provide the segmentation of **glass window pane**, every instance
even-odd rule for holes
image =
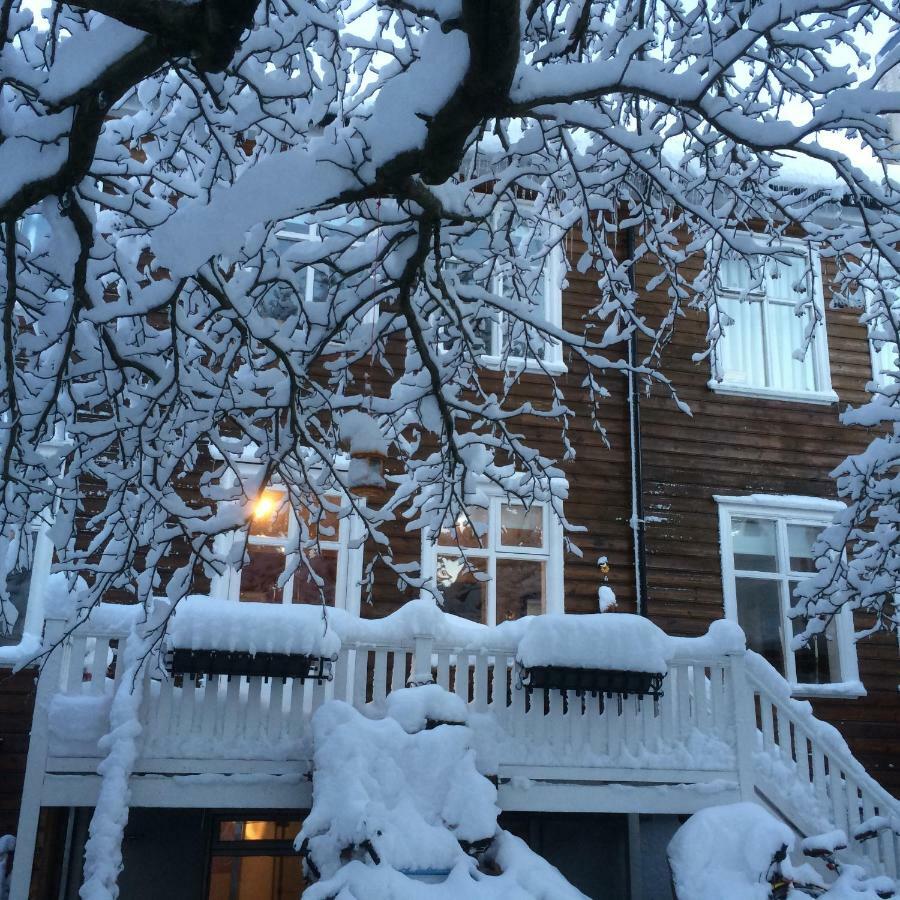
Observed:
[[[282,601],[283,590],[277,587],[278,579],[285,569],[285,553],[282,547],[259,546],[249,545],[248,550],[249,561],[241,568],[239,600],[275,603]]]
[[[458,546],[462,548],[476,548],[488,546],[488,511],[486,507],[470,505],[466,510],[458,515],[454,527],[445,527],[441,529],[437,543],[441,546]]]
[[[543,506],[535,504],[528,508],[522,506],[518,504],[505,504],[501,506],[500,539],[501,545],[507,547],[542,547],[544,542],[543,529]]]
[[[795,304],[779,303],[769,303],[769,329],[768,340],[771,368],[771,387],[787,390],[802,391],[813,391],[817,389],[814,361],[814,348],[811,344],[801,361],[793,356],[804,347],[805,333],[809,320],[808,312],[797,317]]]
[[[792,571],[803,572],[815,572],[815,567],[814,563],[815,559],[812,550],[815,541],[822,528],[821,526],[788,524],[787,528],[789,555],[789,566]]]
[[[336,543],[339,539],[339,513],[322,508],[314,509],[305,508],[301,513],[307,525],[310,539]],[[328,496],[327,500],[334,505],[338,504],[338,498]]]
[[[737,298],[719,297],[718,302],[719,310],[733,321],[731,325],[722,323],[724,333],[718,344],[718,352],[723,378],[725,382],[755,386],[766,386],[766,380],[763,332],[762,303],[758,300],[745,300]]]
[[[783,651],[781,602],[779,597],[780,585],[779,581],[764,579],[736,578],[736,593],[738,620],[746,635],[748,647],[761,655],[784,676],[785,670]]]
[[[496,563],[496,607],[497,623],[512,619],[517,619],[527,615],[540,615],[545,608],[546,576],[546,563],[539,561],[497,558]]]
[[[333,275],[323,270],[316,268],[312,268],[312,284],[310,300],[314,303],[323,303],[328,299],[328,295],[334,281]]]
[[[733,544],[734,566],[735,570],[770,572],[777,571],[776,542],[776,526],[774,520],[734,517],[731,521],[731,531]]]
[[[332,607],[335,603],[336,587],[338,565],[338,551],[332,550],[310,548],[305,551],[309,567],[302,563],[295,572],[293,578],[292,603],[321,603],[324,595],[324,602]],[[321,586],[316,583],[310,573],[309,568],[324,581]]]
[[[796,680],[798,684],[823,684],[832,682],[839,678],[838,642],[836,622],[833,618],[824,631],[816,635],[807,646],[795,652]],[[792,625],[794,636],[803,630],[805,623],[803,619],[793,619]],[[790,586],[791,592],[796,588],[798,582],[792,582]]]
[[[218,823],[218,841],[253,840],[278,840],[288,842],[292,842],[302,825],[300,820],[225,820]]]
[[[296,900],[306,886],[302,874],[300,857],[294,854],[281,856],[213,856],[211,863],[208,900]]]
[[[794,253],[781,255],[777,258],[769,258],[766,265],[767,277],[767,283],[766,292],[769,297],[780,299],[787,299],[797,302],[808,297],[810,293],[808,289],[809,284],[808,257]]]
[[[443,597],[443,608],[445,612],[479,622],[486,622],[488,581],[478,580],[477,574],[487,575],[487,560],[474,558],[464,559],[461,555],[438,555],[436,566],[436,574],[437,586]]]
[[[743,258],[723,259],[720,265],[718,275],[723,288],[745,297],[752,290],[756,293],[761,293],[762,260],[758,257],[751,257],[747,259]]]
[[[252,503],[250,534],[255,535],[275,537],[286,537],[288,529],[289,506],[284,492],[276,490],[266,490]]]

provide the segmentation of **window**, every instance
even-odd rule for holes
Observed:
[[[828,403],[838,400],[831,387],[824,321],[816,322],[809,347],[800,359],[811,314],[810,309],[797,306],[811,297],[817,308],[823,310],[818,256],[802,253],[799,246],[796,252],[786,251],[777,255],[724,261],[719,270],[720,283],[717,298],[718,312],[732,322],[722,320],[723,332],[716,349],[717,378],[710,382],[711,387],[720,391]]]
[[[869,322],[870,345],[873,375],[873,379],[879,386],[886,386],[892,382],[891,372],[896,373],[900,367],[900,360],[898,360],[898,345],[895,339],[891,339],[893,332],[890,326],[885,321],[884,316]],[[900,306],[895,304],[891,313],[896,321],[900,322]]]
[[[561,327],[561,253],[558,247],[548,253],[546,249],[546,231],[538,224],[522,222],[511,230],[510,237],[515,249],[515,271],[494,272],[485,286],[493,293],[512,298],[526,293],[535,301],[537,314],[551,325]],[[560,345],[498,311],[492,316],[481,319],[476,325],[482,364],[491,367],[506,365],[513,367],[543,367],[551,371],[565,371]],[[458,259],[445,262],[445,276],[454,281],[457,288],[477,282],[476,262],[484,261],[489,237],[486,233],[475,232],[456,241]],[[470,250],[472,263],[467,257]]]
[[[267,489],[256,502],[246,549],[247,560],[242,568],[229,571],[225,585],[214,591],[235,600],[275,603],[320,603],[323,598],[328,605],[337,605],[358,613],[361,564],[360,550],[350,546],[355,521],[353,517],[339,517],[336,512],[324,511],[319,521],[306,521],[310,546],[305,547],[306,563],[302,562],[280,587],[278,582],[288,566],[287,548],[297,541],[301,525],[281,489]],[[328,497],[331,504],[339,505],[338,497]],[[314,575],[321,579],[322,585],[316,583]]]
[[[293,849],[293,839],[300,830],[301,822],[293,820],[247,820],[215,819],[208,882],[207,900],[296,900],[307,886],[303,877],[300,858]]]
[[[5,594],[0,595],[2,610],[0,617],[0,646],[20,645],[27,636],[33,641],[40,641],[43,628],[43,598],[52,561],[53,546],[48,534],[49,522],[42,517],[22,530],[9,525],[6,563],[2,570],[6,572]]]
[[[556,517],[551,515],[545,505],[536,503],[528,507],[507,503],[504,497],[483,498],[481,505],[470,504],[467,517],[461,514],[453,527],[444,528],[434,542],[426,541],[424,552],[425,572],[432,575],[443,598],[443,608],[446,612],[475,621],[491,624],[549,611],[562,611],[562,539]]]
[[[305,305],[324,302],[327,298],[330,284],[329,275],[325,270],[319,267],[307,266],[300,282],[301,289],[305,292],[303,298]],[[317,226],[295,220],[289,220],[283,224],[279,230],[278,236],[285,249],[289,248],[291,242],[319,240]]]
[[[794,652],[790,646],[793,636],[803,629],[803,620],[789,618],[794,588],[815,569],[812,547],[818,534],[840,506],[837,502],[814,499],[754,496],[749,498],[715,497],[719,504],[721,548],[726,615],[739,623],[746,633],[748,646],[763,656],[791,683],[799,686],[799,692],[816,693],[814,686],[848,682],[858,685],[858,674],[852,640],[852,623],[846,613],[839,613],[824,631],[805,647]]]

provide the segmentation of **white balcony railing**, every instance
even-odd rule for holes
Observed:
[[[273,762],[306,775],[312,756],[309,721],[317,708],[333,698],[378,715],[391,691],[432,680],[466,701],[479,764],[505,784],[521,776],[548,786],[566,782],[634,788],[654,784],[653,796],[695,789],[694,804],[763,797],[802,832],[815,833],[840,828],[852,839],[874,830],[875,836],[851,846],[851,857],[880,873],[898,876],[900,805],[867,775],[835,730],[813,718],[809,705],[791,699],[785,682],[760,658],[741,650],[707,655],[677,651],[669,661],[661,699],[611,699],[522,689],[517,683],[515,645],[469,648],[422,633],[382,642],[344,636],[331,681],[235,676],[172,678],[150,657],[134,687],[141,692],[141,754],[132,774],[223,774],[273,771]],[[49,620],[46,631],[48,645],[59,642],[41,671],[22,810],[46,797],[45,775],[56,773],[93,775],[102,756],[97,740],[108,730],[108,710],[119,679],[118,650],[128,633],[125,627],[100,627],[90,620],[63,639],[64,622]]]

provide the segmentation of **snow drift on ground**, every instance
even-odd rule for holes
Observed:
[[[400,691],[390,707],[399,718],[370,719],[342,701],[330,701],[315,713],[312,724],[314,745],[313,806],[296,841],[322,879],[305,891],[303,900],[323,900],[338,896],[343,900],[543,900],[586,900],[551,865],[531,851],[523,842],[497,828],[497,788],[476,769],[472,733],[466,725],[443,724],[427,730],[413,730],[417,724],[463,714],[457,699],[433,684]],[[488,841],[492,844],[480,863],[463,846]]]
[[[696,813],[678,830],[667,848],[677,900],[770,900],[772,894],[770,881],[779,873],[774,864],[774,856],[785,846],[789,854],[780,867],[781,877],[797,885],[787,894],[788,900],[798,900],[810,896],[820,896],[825,900],[876,900],[880,897],[890,897],[896,888],[887,877],[869,878],[857,866],[845,865],[823,894],[818,892],[827,885],[808,861],[803,863],[794,831],[758,804],[746,802],[706,808]],[[848,844],[843,832],[831,832],[802,841],[803,850],[831,850]],[[803,884],[819,888],[812,894],[802,889]]]

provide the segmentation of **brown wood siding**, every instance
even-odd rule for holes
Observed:
[[[566,612],[597,612],[597,592],[603,578],[596,561],[605,555],[610,567],[609,582],[619,598],[619,609],[634,611],[635,585],[631,529],[630,444],[626,379],[615,372],[598,379],[611,395],[603,401],[602,421],[606,429],[605,439],[591,428],[586,391],[581,385],[585,375],[584,366],[567,359],[568,371],[557,379],[574,414],[569,421],[569,438],[576,450],[576,459],[560,464],[569,482],[569,497],[564,510],[571,524],[587,530],[572,536],[582,556],[570,551],[563,558]],[[563,324],[574,331],[581,330],[581,320],[597,302],[596,277],[571,272],[563,299]],[[362,616],[379,617],[394,611],[413,594],[398,590],[397,579],[384,567],[377,568],[371,605],[363,597]],[[562,454],[561,426],[536,418],[517,421],[515,430],[544,455],[556,459]],[[403,521],[384,529],[391,541],[396,563],[420,561],[421,535],[405,533]],[[549,396],[546,376],[523,373],[511,397],[536,402]],[[576,260],[585,249],[577,240],[567,253]]]
[[[35,687],[35,670],[25,668],[14,675],[9,668],[0,668],[0,834],[16,834],[25,771],[29,736],[34,705]]]
[[[828,473],[849,454],[863,449],[871,436],[863,429],[850,429],[839,423],[839,409],[865,402],[865,385],[872,375],[867,336],[854,311],[828,310],[826,315],[832,385],[840,398],[839,404],[819,405],[726,395],[708,388],[709,362],[694,363],[690,356],[702,347],[706,330],[706,313],[688,310],[666,352],[665,369],[682,399],[689,403],[694,416],[681,415],[661,389],[641,398],[643,483],[648,555],[648,609],[654,621],[672,634],[697,635],[724,612],[716,495],[787,494],[835,498],[834,485]],[[868,696],[853,700],[812,700],[815,713],[838,727],[863,765],[895,795],[900,794],[900,660],[896,636],[882,635],[857,643],[859,670]],[[668,305],[663,293],[642,294],[640,302],[649,321],[657,320]],[[637,269],[638,290],[653,272],[647,262]]]

